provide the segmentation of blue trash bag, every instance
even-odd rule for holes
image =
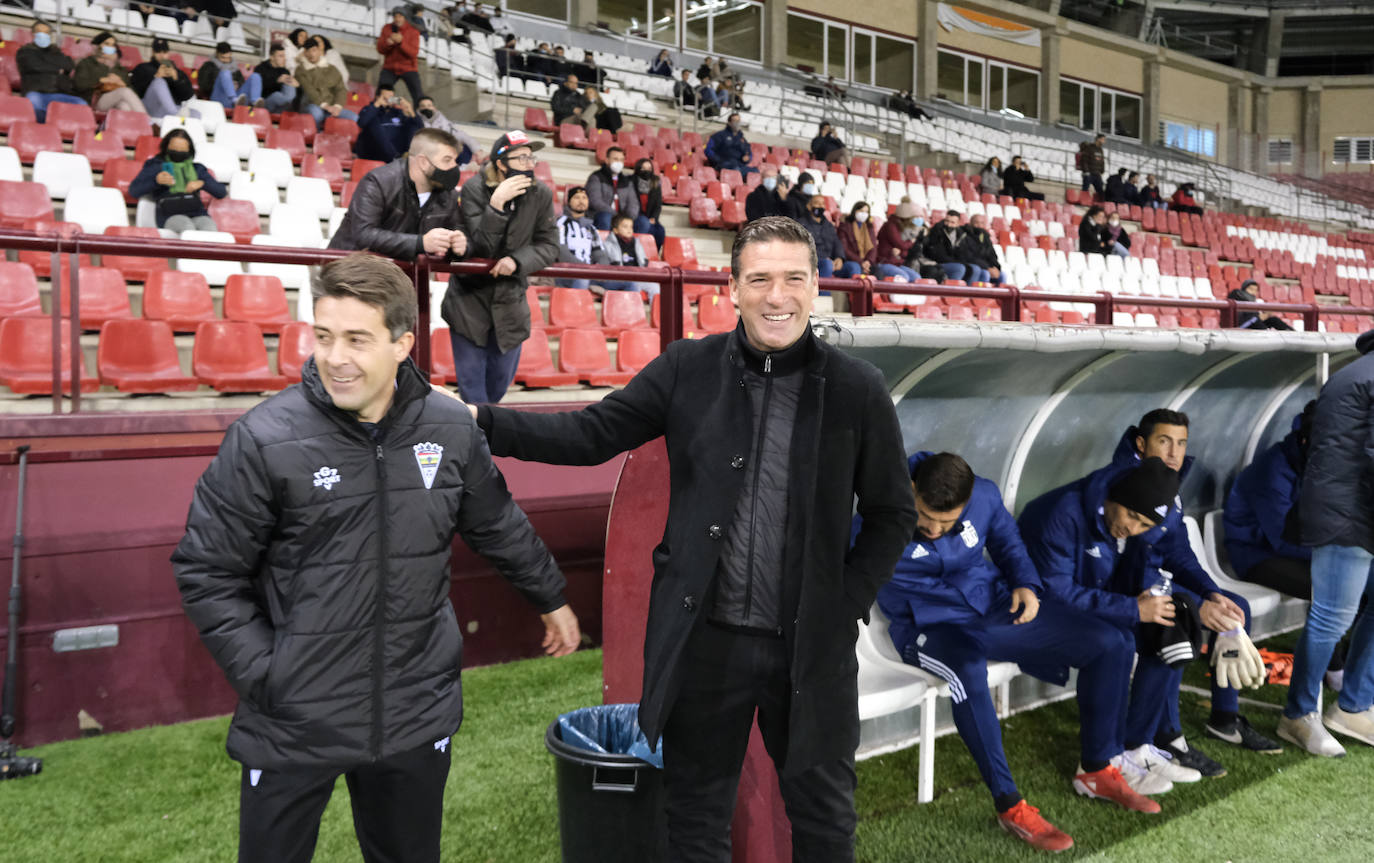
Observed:
[[[663,768],[662,748],[660,743],[655,752],[650,750],[648,740],[638,723],[638,704],[614,704],[583,708],[561,715],[558,719],[561,739],[571,746],[593,752],[627,755],[638,758],[657,768]]]

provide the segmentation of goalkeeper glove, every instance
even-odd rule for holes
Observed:
[[[1257,688],[1264,683],[1266,676],[1265,667],[1258,651],[1242,627],[1238,626],[1218,635],[1212,649],[1212,662],[1214,677],[1218,685],[1224,688]]]

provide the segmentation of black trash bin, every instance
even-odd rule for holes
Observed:
[[[555,758],[562,863],[659,863],[667,859],[667,836],[661,768],[629,753],[634,748],[648,755],[647,746],[637,724],[637,705],[604,705],[567,713],[547,726],[545,746]],[[571,728],[573,740],[564,740],[563,727]]]

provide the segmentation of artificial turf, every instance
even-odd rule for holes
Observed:
[[[1190,740],[1229,767],[1228,776],[1181,787],[1159,798],[1164,812],[1148,817],[1074,795],[1069,784],[1077,752],[1077,712],[1072,700],[1014,716],[1003,723],[1006,750],[1023,794],[1078,843],[1059,858],[1114,861],[1228,861],[1258,863],[1298,861],[1369,861],[1374,858],[1374,750],[1352,741],[1347,757],[1336,762],[1292,751],[1276,756],[1251,755],[1202,735],[1207,697],[1184,692],[1182,713]],[[45,758],[42,775],[0,784],[0,859],[11,863],[234,860],[239,769],[223,752],[227,717],[42,746],[23,753]],[[533,863],[559,860],[552,758],[543,750],[543,729],[559,712],[600,702],[600,652],[586,651],[558,660],[531,660],[465,671],[466,720],[455,740],[447,792],[443,860],[477,863]],[[991,802],[961,741],[950,735],[939,739],[934,802],[915,804],[915,749],[859,764],[859,860],[872,862],[1020,860],[1042,857],[997,829]],[[345,788],[341,781],[323,820],[316,861],[359,862]],[[1250,706],[1245,710],[1258,729],[1271,732],[1278,712]],[[1286,690],[1271,686],[1246,696],[1278,704]],[[1205,688],[1203,670],[1189,670],[1186,683]]]

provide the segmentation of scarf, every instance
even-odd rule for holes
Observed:
[[[174,181],[167,191],[171,194],[185,194],[187,185],[199,178],[194,162],[190,159],[179,162],[171,162]]]
[[[919,229],[916,227],[913,219],[896,219],[897,222],[900,227],[900,237],[903,243],[908,243],[912,242],[919,236]]]
[[[637,173],[635,177],[636,191],[642,195],[647,195],[651,193],[658,178],[654,177],[646,179],[639,178]]]
[[[856,241],[858,255],[861,260],[867,258],[874,245],[866,223],[862,224],[855,221],[850,225]]]

